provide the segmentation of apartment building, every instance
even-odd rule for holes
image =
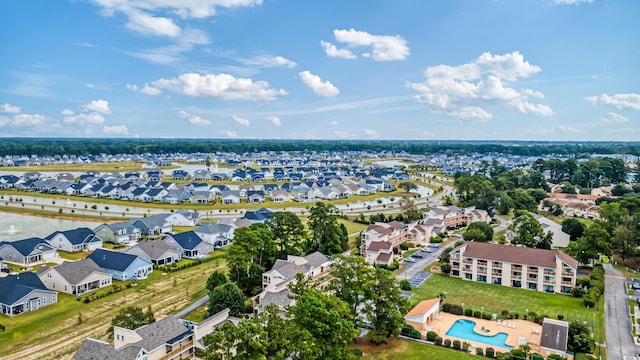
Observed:
[[[466,226],[474,222],[490,222],[490,218],[487,211],[478,209],[471,207],[461,208],[454,206],[438,206],[430,209],[425,215],[425,220],[434,219],[441,219],[445,223],[443,224],[446,229],[454,229],[460,227]]]
[[[450,275],[466,280],[552,293],[559,293],[568,294],[576,282],[578,266],[578,261],[559,250],[548,250],[506,245],[472,242],[466,242],[450,252],[451,271]]]

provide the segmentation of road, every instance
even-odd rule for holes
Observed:
[[[605,264],[605,308],[606,338],[606,349],[607,359],[638,359],[640,349],[635,343],[630,331],[630,323],[627,302],[628,297],[625,290],[624,279],[621,272],[613,268],[611,264]]]
[[[433,251],[431,253],[419,252],[420,254],[424,256],[422,259],[416,259],[416,263],[407,263],[407,267],[405,270],[398,274],[397,278],[402,280],[403,279],[410,279],[418,272],[423,271],[426,266],[431,263],[437,260],[440,255],[444,249],[442,246],[437,248],[429,248]]]

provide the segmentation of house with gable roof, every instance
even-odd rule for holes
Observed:
[[[56,231],[46,237],[45,240],[54,248],[68,252],[91,251],[102,247],[102,239],[95,234],[91,229],[84,227],[62,231]]]
[[[101,224],[93,230],[95,234],[106,242],[118,244],[126,244],[140,240],[141,230],[132,225],[131,221],[126,221],[112,224]]]
[[[24,266],[29,266],[43,262],[57,256],[56,250],[43,239],[34,237],[15,241],[6,241],[0,242],[0,256],[5,262],[18,264]]]
[[[167,221],[173,226],[195,226],[199,224],[200,217],[200,213],[183,209],[175,212],[164,214]]]
[[[124,281],[132,279],[145,279],[153,270],[152,262],[137,255],[103,249],[97,249],[87,257],[94,261],[106,273],[111,274],[114,279]]]
[[[172,234],[162,240],[167,243],[169,247],[181,253],[184,258],[195,259],[207,257],[214,249],[213,245],[203,241],[203,240],[195,231],[189,231],[177,234]]]
[[[151,261],[155,265],[166,265],[180,261],[182,257],[180,252],[170,247],[166,242],[159,240],[151,240],[147,241],[141,242],[125,250],[124,253],[136,255]]]
[[[406,323],[422,333],[431,330],[431,325],[436,319],[440,311],[440,298],[434,298],[432,299],[422,300],[404,316]]]
[[[155,235],[164,234],[168,233],[172,231],[172,227],[170,222],[166,218],[166,214],[159,214],[157,215],[149,216],[137,219],[130,220],[131,224],[140,230],[141,234],[146,235]]]
[[[36,273],[42,282],[48,289],[62,292],[74,295],[80,295],[112,284],[112,275],[103,271],[92,259],[86,258],[78,261],[66,261],[59,265],[53,267],[41,266]]]
[[[217,223],[204,223],[194,230],[195,233],[206,242],[213,245],[215,249],[221,247],[228,245],[233,238],[234,232],[235,229],[230,225]]]
[[[57,292],[47,289],[35,273],[31,272],[26,272],[9,276],[4,277],[0,277],[0,314],[10,316],[14,316],[24,312],[34,311],[44,306],[54,304],[58,302]]]
[[[374,241],[370,242],[366,249],[365,258],[368,263],[376,265],[390,266],[393,261],[393,243],[388,241]]]

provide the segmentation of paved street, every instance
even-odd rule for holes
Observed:
[[[606,338],[606,349],[607,359],[637,359],[640,349],[635,343],[630,332],[630,325],[627,302],[628,297],[625,292],[624,279],[621,272],[613,268],[611,264],[605,264],[605,308]]]
[[[397,278],[401,280],[404,279],[411,279],[416,273],[420,272],[429,264],[437,260],[439,255],[441,254],[445,247],[439,247],[437,248],[430,248],[432,252],[430,253],[422,252],[418,252],[424,257],[421,259],[414,259],[417,261],[414,263],[407,263],[403,261],[402,264],[404,264],[408,267],[405,270],[398,274]]]

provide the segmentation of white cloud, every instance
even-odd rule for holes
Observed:
[[[107,134],[118,135],[128,135],[128,129],[125,125],[105,126],[107,125],[103,126],[103,133]]]
[[[211,124],[211,121],[200,117],[181,110],[178,113],[179,116],[188,120],[189,123],[194,125],[201,126],[206,126]]]
[[[248,65],[262,67],[281,67],[294,68],[298,65],[294,62],[281,56],[263,55],[248,59],[241,59],[240,61],[245,64]]]
[[[111,113],[111,110],[110,110],[108,101],[103,100],[99,99],[101,100],[94,100],[87,104],[81,106],[86,111],[90,111],[97,112],[103,114],[107,114]]]
[[[583,3],[591,3],[594,1],[592,0],[554,0],[554,3],[557,4],[562,4],[573,5]]]
[[[269,116],[265,118],[272,122],[274,126],[281,126],[282,124],[280,118],[275,116]]]
[[[541,92],[530,89],[518,90],[508,85],[522,78],[529,77],[541,71],[540,67],[531,64],[524,60],[523,55],[518,52],[514,52],[502,55],[493,55],[487,52],[470,62],[458,66],[444,65],[428,66],[424,72],[426,80],[420,83],[407,83],[408,87],[419,93],[416,98],[419,102],[429,105],[434,111],[467,120],[488,120],[494,116],[484,108],[490,105],[501,105],[514,108],[526,115],[549,117],[553,115],[553,111],[549,106],[530,102],[530,98],[544,98]]]
[[[323,82],[319,76],[313,74],[308,71],[303,71],[298,74],[303,82],[317,94],[326,97],[334,97],[340,93],[339,89],[330,82],[329,81]]]
[[[572,132],[570,133],[580,132],[580,130],[574,127],[566,125],[559,125],[555,127],[558,131],[563,132]]]
[[[604,123],[608,123],[617,122],[621,123],[628,122],[629,118],[625,116],[618,114],[614,112],[608,112],[608,117],[601,118],[600,121]]]
[[[339,138],[346,138],[350,136],[350,134],[348,132],[337,130],[332,131],[333,135]]]
[[[609,105],[621,110],[626,109],[640,110],[640,94],[632,93],[622,94],[618,94],[610,95],[603,93],[602,95],[596,96],[587,97],[586,100],[594,105],[601,104]]]
[[[253,82],[253,79],[240,78],[236,78],[228,74],[210,74],[202,75],[195,73],[187,73],[172,79],[160,79],[153,82],[154,86],[161,89],[165,89],[193,97],[212,97],[226,99],[237,99],[257,101],[262,100],[274,100],[278,97],[288,95],[286,91],[282,89],[270,89],[268,83],[264,81],[259,81]]]
[[[63,121],[66,124],[73,124],[88,125],[103,124],[105,120],[103,115],[95,112],[83,112],[76,115],[70,115],[64,116]]]
[[[96,88],[95,84],[89,83],[85,84],[85,87],[88,89],[94,89]]]
[[[232,115],[233,121],[242,126],[248,126],[250,125],[250,121],[248,119],[241,117],[240,117],[236,115]]]
[[[21,112],[21,108],[20,107],[11,105],[7,103],[5,103],[0,105],[0,112],[7,113],[16,114]]]
[[[190,51],[197,45],[203,45],[209,43],[208,35],[204,32],[197,29],[190,28],[182,30],[180,37],[171,38],[172,43],[168,45],[155,48],[129,51],[131,50],[120,50],[125,54],[151,63],[165,65],[171,65],[183,60],[182,52],[183,53]]]
[[[13,124],[11,125],[18,126],[24,125],[27,126],[34,126],[42,124],[46,119],[45,115],[35,114],[15,114],[13,120]]]
[[[329,121],[329,126],[336,127],[339,125],[339,122],[335,120],[334,120],[330,122]]]
[[[140,88],[136,85],[134,84],[127,84],[125,85],[127,89],[151,96],[156,96],[162,94],[161,90],[155,87],[149,85],[145,83],[144,87]]]
[[[349,47],[372,46],[371,54],[367,53],[366,57],[370,56],[374,61],[383,61],[404,60],[410,53],[406,40],[399,36],[377,35],[373,35],[363,31],[358,31],[352,28],[348,30],[334,30],[333,33],[336,41],[346,43]],[[331,43],[327,43],[328,45],[322,44],[325,51],[330,56],[328,50],[333,51],[339,51],[333,47]]]
[[[218,8],[233,8],[253,6],[261,4],[263,0],[138,0],[134,1],[124,0],[92,0],[95,4],[103,8],[102,12],[103,16],[113,16],[117,13],[122,13],[127,17],[128,21],[126,25],[129,29],[148,35],[168,36],[172,37],[180,35],[181,29],[170,16],[186,19],[194,18],[201,19],[216,15]]]
[[[333,44],[329,42],[321,41],[321,45],[327,55],[327,56],[336,58],[355,59],[358,57],[354,53],[347,49],[339,49]]]
[[[559,125],[557,126],[540,129],[526,129],[522,131],[525,133],[539,135],[547,135],[556,133],[561,132],[573,133],[582,132],[578,128],[568,125]]]
[[[8,117],[4,116],[0,116],[0,127],[2,127],[8,125],[10,122],[11,124],[11,119]]]
[[[227,130],[222,130],[218,132],[220,133],[220,134],[228,138],[235,138],[237,137],[237,133],[235,131]]]
[[[363,129],[363,132],[366,137],[373,138],[378,138],[380,137],[377,131],[369,129]]]
[[[70,116],[74,115],[74,111],[69,109],[64,109],[61,111],[61,115],[66,116]]]

